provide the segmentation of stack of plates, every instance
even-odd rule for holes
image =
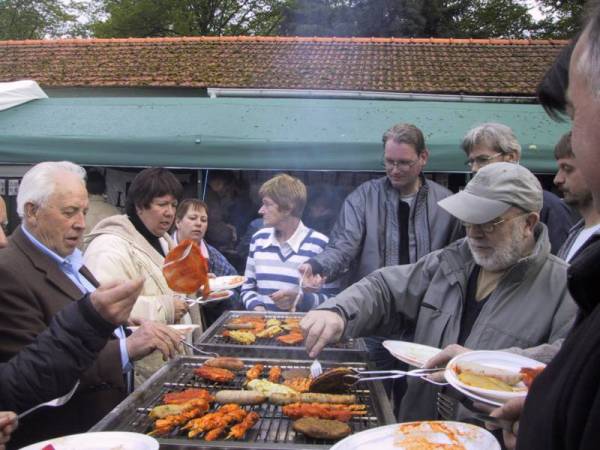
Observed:
[[[46,441],[30,445],[20,450],[42,450],[45,448],[51,448],[55,450],[159,450],[159,444],[157,440],[151,437],[142,434],[127,432],[91,432],[50,439]]]
[[[500,406],[507,401],[514,398],[525,397],[527,394],[526,386],[521,382],[515,387],[523,389],[521,390],[512,392],[487,389],[471,386],[464,383],[458,378],[456,371],[456,364],[459,362],[469,362],[493,368],[502,369],[515,373],[519,373],[522,368],[533,368],[544,367],[544,364],[532,359],[522,356],[506,352],[496,351],[472,351],[457,356],[450,361],[447,366],[444,375],[449,384],[462,393],[474,400],[479,401],[495,406]]]

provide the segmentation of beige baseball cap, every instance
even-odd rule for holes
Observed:
[[[481,224],[491,221],[505,213],[512,206],[518,207],[529,212],[539,212],[543,204],[543,194],[541,184],[532,172],[517,163],[499,162],[490,164],[481,168],[462,191],[439,201],[438,205],[463,222],[475,224]]]

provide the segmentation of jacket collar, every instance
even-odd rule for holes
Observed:
[[[11,236],[10,241],[15,246],[26,256],[34,267],[39,271],[44,273],[47,281],[56,287],[73,300],[77,300],[81,298],[82,294],[80,290],[62,271],[56,261],[44,253],[33,244],[22,231],[20,226]],[[95,286],[98,286],[98,282],[84,265],[79,271]]]

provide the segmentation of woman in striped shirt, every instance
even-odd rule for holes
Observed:
[[[285,174],[280,174],[264,183],[258,192],[263,202],[259,211],[267,228],[263,228],[254,234],[251,241],[245,272],[246,281],[242,288],[241,296],[247,310],[300,311],[307,311],[320,304],[327,298],[338,292],[337,284],[326,284],[317,292],[308,292],[308,286],[300,286],[302,282],[298,267],[312,257],[322,252],[329,239],[326,236],[305,226],[300,220],[306,203],[307,194],[305,185],[298,179]]]

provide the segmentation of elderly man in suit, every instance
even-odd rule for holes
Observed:
[[[24,175],[17,197],[17,211],[23,222],[9,239],[8,246],[0,252],[0,362],[6,361],[36,339],[48,326],[57,312],[70,303],[95,290],[98,284],[92,274],[83,266],[81,253],[78,249],[84,232],[88,198],[85,186],[85,171],[81,167],[69,162],[45,162],[35,166]],[[179,348],[180,336],[164,325],[144,321],[139,329],[127,337],[123,328],[115,329],[114,336],[100,352],[92,367],[82,375],[80,388],[71,401],[61,408],[52,410],[43,409],[25,418],[9,445],[16,448],[33,441],[66,434],[86,431],[120,402],[131,388],[132,362],[156,350],[161,351],[165,357],[174,356]]]

